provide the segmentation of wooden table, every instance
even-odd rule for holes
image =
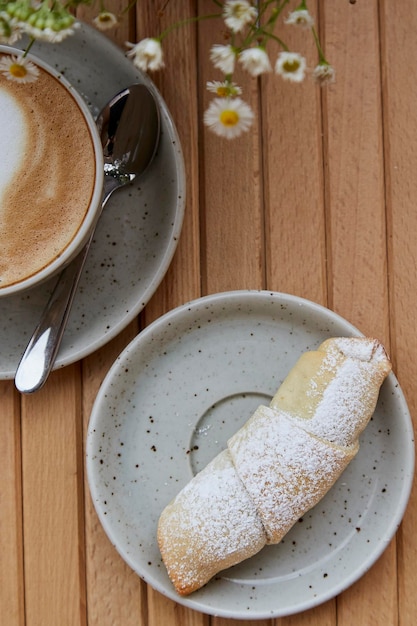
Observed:
[[[153,77],[168,104],[181,137],[187,171],[187,207],[180,243],[167,275],[141,316],[115,339],[83,361],[54,372],[44,389],[34,395],[21,397],[10,380],[0,383],[1,428],[0,571],[0,622],[6,626],[130,626],[216,626],[249,623],[210,617],[182,608],[146,586],[119,557],[102,530],[90,500],[84,465],[85,435],[91,408],[101,383],[116,356],[143,327],[168,310],[198,296],[234,289],[270,289],[304,297],[335,310],[365,333],[380,338],[388,348],[412,414],[416,410],[417,342],[416,324],[417,206],[417,11],[414,1],[365,0],[328,2],[310,0],[310,11],[319,15],[319,26],[329,59],[337,69],[337,83],[322,91],[309,80],[293,86],[270,74],[260,81],[241,76],[245,97],[257,113],[253,130],[232,143],[218,138],[204,129],[201,116],[209,101],[205,81],[218,78],[207,57],[210,45],[219,41],[217,24],[209,20],[174,31],[165,44],[166,70]],[[256,623],[286,626],[414,625],[417,621],[416,567],[417,555],[417,501],[414,492],[401,527],[384,554],[365,576],[337,598],[300,615]],[[175,19],[213,10],[211,1],[142,2],[110,36],[119,43],[158,33]],[[290,40],[314,62],[314,47],[305,33],[292,29]],[[94,12],[83,9],[79,16],[89,20]],[[112,1],[108,7],[116,12],[123,3]],[[167,4],[163,13],[156,15],[158,5]]]

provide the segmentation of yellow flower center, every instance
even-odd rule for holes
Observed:
[[[220,120],[223,125],[227,127],[231,127],[236,125],[239,121],[239,116],[236,111],[232,110],[225,110],[221,112],[220,116]]]
[[[27,70],[25,66],[17,63],[12,63],[9,68],[9,71],[12,76],[16,78],[22,79],[23,78],[27,75]]]
[[[283,65],[283,67],[284,71],[289,73],[294,72],[295,72],[299,69],[300,65],[299,61],[297,60],[287,60]]]
[[[241,19],[244,17],[247,11],[247,7],[241,4],[242,3],[238,3],[232,7],[232,13],[236,18]]]
[[[223,86],[219,86],[218,88],[217,86],[217,95],[220,97],[225,97],[229,95],[229,90],[227,87]]]

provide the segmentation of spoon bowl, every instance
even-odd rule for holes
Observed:
[[[118,93],[104,108],[99,115],[96,122],[101,138],[103,149],[105,178],[104,182],[103,201],[103,207],[114,190],[131,182],[145,171],[153,159],[158,143],[160,127],[159,111],[153,96],[146,86],[139,84],[135,84]]]
[[[113,192],[130,183],[145,172],[155,155],[159,141],[160,131],[160,119],[159,110],[154,96],[146,86],[139,84],[134,84],[115,95],[99,114],[97,121],[103,147],[104,163],[104,180],[102,202],[102,210]],[[89,239],[82,251],[60,274],[54,289],[17,368],[15,379],[16,388],[23,393],[33,393],[44,385],[55,362],[75,295],[94,235],[94,228]]]

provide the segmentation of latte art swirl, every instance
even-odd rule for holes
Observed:
[[[34,275],[60,256],[76,235],[87,213],[94,191],[96,171],[94,147],[87,123],[78,105],[58,79],[40,68],[39,77],[35,82],[26,84],[10,81],[0,73],[0,132],[1,140],[0,163],[0,244],[2,252],[0,258],[0,287],[12,285]]]

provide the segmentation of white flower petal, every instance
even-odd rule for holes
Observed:
[[[10,81],[22,83],[28,83],[36,81],[39,74],[39,70],[37,66],[26,58],[22,56],[11,55],[9,56],[4,56],[0,61],[0,72]]]
[[[74,34],[75,27],[77,29],[79,25],[76,21],[71,27],[56,31],[50,28],[41,29],[22,22],[21,27],[24,32],[31,37],[37,40],[52,43],[59,43],[68,37]]]
[[[313,79],[319,84],[323,86],[331,83],[335,82],[335,72],[334,68],[330,65],[326,63],[321,63],[317,65],[313,72]]]
[[[240,87],[236,83],[229,81],[208,81],[206,85],[208,91],[215,94],[219,97],[232,97],[236,96],[241,95],[242,91]]]
[[[314,19],[311,15],[308,10],[304,9],[299,9],[290,13],[285,20],[285,24],[296,25],[306,28],[312,28],[314,25]]]
[[[126,43],[132,49],[127,54],[128,57],[132,58],[134,65],[139,69],[145,72],[149,70],[154,71],[161,69],[164,65],[162,46],[159,40],[152,38],[145,38],[136,44]]]
[[[255,77],[272,70],[268,55],[264,49],[260,47],[256,47],[252,48],[249,48],[242,51],[239,56],[239,61],[242,65],[244,69],[248,71],[251,75]]]
[[[115,14],[107,11],[101,11],[92,21],[95,27],[99,30],[103,31],[110,30],[118,24],[118,19]]]
[[[235,66],[236,54],[232,46],[228,45],[214,44],[211,49],[210,54],[210,58],[216,68],[220,69],[225,75],[232,74],[234,71]]]
[[[305,76],[306,68],[306,60],[299,53],[287,52],[280,52],[275,67],[275,72],[280,75],[286,80],[293,82],[302,82]]]
[[[243,132],[248,131],[253,122],[254,115],[251,107],[240,98],[216,98],[210,104],[204,115],[204,122],[216,135],[229,139],[237,138]]]
[[[245,26],[252,23],[256,20],[258,13],[257,9],[247,0],[226,0],[223,11],[223,15],[226,25],[231,31],[236,33],[242,31]]]

